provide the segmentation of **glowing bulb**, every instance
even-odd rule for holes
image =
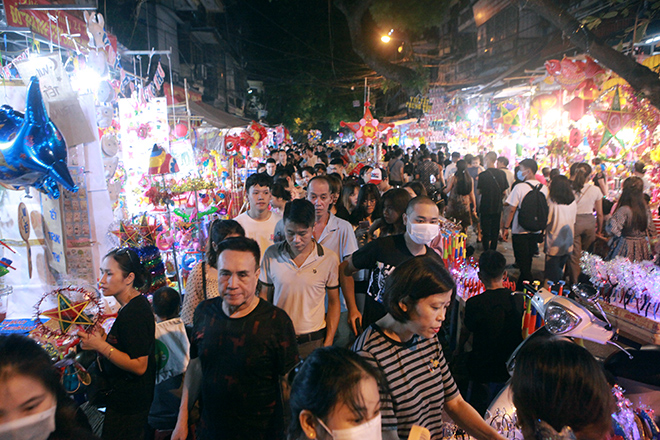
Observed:
[[[474,108],[472,108],[468,113],[468,119],[473,123],[478,121],[479,117],[479,115],[476,109]]]
[[[388,35],[385,35],[381,36],[381,41],[385,43],[389,43],[391,41],[391,37]]]

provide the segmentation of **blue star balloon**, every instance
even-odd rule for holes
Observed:
[[[75,192],[79,189],[74,183],[67,166],[67,148],[62,134],[48,117],[39,87],[39,80],[33,76],[28,87],[25,114],[16,111],[11,107],[7,105],[0,106],[0,182],[18,188],[22,186],[31,185],[54,198],[58,198],[60,194],[58,183],[70,191]]]

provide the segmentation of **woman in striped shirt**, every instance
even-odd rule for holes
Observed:
[[[455,283],[446,268],[435,260],[426,256],[418,256],[397,267],[387,279],[384,291],[384,303],[389,313],[367,329],[354,344],[353,350],[384,372],[389,391],[381,399],[383,439],[406,439],[414,425],[429,429],[432,439],[442,439],[442,413],[443,407],[454,422],[472,436],[480,440],[503,440],[461,396],[448,368],[437,335],[445,318],[446,311],[450,304]]]

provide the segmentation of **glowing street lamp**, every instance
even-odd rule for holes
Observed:
[[[391,29],[388,33],[388,34],[381,36],[381,41],[384,43],[388,43],[392,40],[391,36],[394,31],[394,29]]]

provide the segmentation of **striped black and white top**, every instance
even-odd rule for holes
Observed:
[[[442,438],[442,413],[444,402],[459,396],[459,392],[450,372],[437,337],[424,339],[416,335],[409,341],[402,343],[390,338],[374,323],[357,339],[352,349],[378,368],[384,373],[389,390],[381,399],[382,430],[398,430],[398,438],[407,438],[413,425],[418,425],[429,429],[432,438]]]

